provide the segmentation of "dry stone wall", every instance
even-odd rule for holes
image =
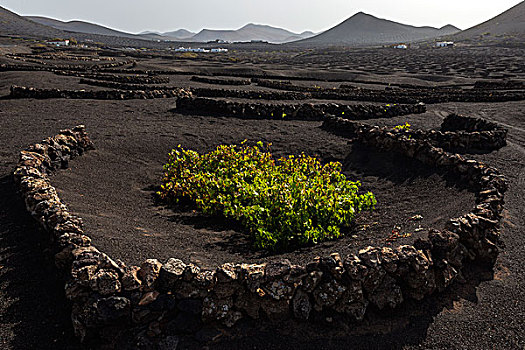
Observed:
[[[498,255],[499,232],[498,226],[502,213],[507,184],[504,177],[495,169],[482,163],[443,151],[426,140],[413,139],[401,133],[393,133],[390,129],[364,125],[339,118],[327,118],[324,127],[349,130],[358,141],[381,150],[403,154],[433,167],[444,168],[472,186],[477,193],[476,205],[469,214],[450,220],[444,229],[428,231],[428,239],[395,248],[383,247],[370,247],[346,256],[336,253],[315,259],[304,266],[294,265],[287,260],[260,264],[224,264],[211,271],[173,257],[164,262],[149,258],[139,266],[128,266],[107,256],[92,245],[88,233],[84,232],[81,219],[71,214],[58,196],[48,177],[50,172],[67,166],[70,159],[94,147],[83,126],[64,131],[21,152],[19,162],[14,172],[14,177],[29,212],[51,236],[55,249],[55,263],[66,279],[65,292],[72,305],[72,320],[75,333],[81,340],[101,342],[115,348],[120,335],[135,336],[137,342],[149,348],[174,340],[183,335],[201,339],[212,330],[233,326],[241,318],[262,319],[312,319],[314,314],[332,315],[336,321],[348,318],[362,320],[370,306],[381,310],[394,308],[407,299],[420,300],[434,292],[443,290],[461,276],[461,270],[469,261],[481,260],[493,263]]]
[[[169,77],[151,76],[127,75],[106,74],[84,73],[75,72],[67,71],[55,71],[55,74],[62,75],[72,76],[97,80],[107,81],[130,84],[165,84],[169,83]]]
[[[325,99],[353,100],[362,101],[388,102],[407,103],[416,103],[421,102],[429,104],[453,102],[495,102],[518,101],[525,99],[525,91],[501,91],[487,90],[433,89],[388,89],[382,90],[360,89],[343,91],[324,91],[312,93],[314,98]]]
[[[116,62],[116,59],[113,57],[91,56],[79,56],[69,55],[61,53],[60,54],[50,53],[44,54],[26,54],[10,55],[6,55],[8,58],[20,61],[40,64],[43,65],[48,65],[48,63],[42,60],[60,60],[71,61],[94,62],[100,62],[105,61]]]
[[[422,130],[402,129],[397,130],[394,128],[390,129],[390,133],[402,134],[411,139],[428,141],[434,145],[449,151],[462,152],[485,152],[500,149],[506,145],[507,129],[483,119],[450,114],[444,119],[440,130],[434,130],[426,131]],[[355,137],[356,128],[354,124],[344,123],[337,117],[333,115],[326,117],[323,127],[342,136]]]
[[[218,89],[208,88],[201,88],[195,87],[193,88],[186,88],[186,90],[191,91],[193,95],[201,97],[212,97],[235,98],[252,99],[275,100],[302,100],[311,98],[311,94],[282,91],[272,91],[258,90],[260,91],[246,90]],[[104,87],[121,90],[142,90],[144,91],[151,90],[180,89],[177,87],[173,87],[153,85],[130,84],[107,81],[100,81],[82,78],[79,83],[94,86]]]
[[[210,115],[218,115],[229,116],[247,119],[251,119],[322,120],[326,114],[338,115],[344,118],[355,119],[389,118],[396,116],[412,114],[418,114],[426,112],[426,107],[424,104],[402,105],[395,104],[382,106],[372,105],[341,105],[333,103],[325,104],[279,104],[247,103],[196,97],[190,96],[177,99],[175,111],[183,113],[196,113]]]
[[[191,94],[184,89],[162,90],[149,90],[145,91],[139,90],[113,90],[97,91],[75,90],[45,89],[17,86],[11,86],[9,97],[15,99],[28,98],[43,99],[58,98],[81,99],[115,100],[144,99],[165,98],[169,98],[185,96]]]
[[[510,80],[502,81],[485,81],[481,80],[475,82],[474,87],[476,89],[500,90],[521,90],[525,89],[525,82],[523,81]]]
[[[290,91],[303,92],[312,92],[327,91],[334,90],[336,89],[328,89],[319,87],[303,86],[295,85],[288,81],[276,81],[260,79],[255,78],[251,80],[259,86],[271,88]]]
[[[495,123],[487,121],[481,118],[477,118],[462,116],[455,114],[450,114],[443,121],[440,131],[432,132],[426,136],[433,140],[442,147],[448,150],[456,150],[463,151],[467,150],[482,151],[492,151],[506,146],[506,141],[508,130],[505,128]]]
[[[192,76],[191,80],[194,81],[204,83],[222,85],[249,85],[251,84],[251,80],[243,79],[230,79],[214,78],[198,76]]]
[[[39,62],[42,64],[37,66],[33,65],[1,64],[0,65],[0,71],[48,71],[53,72],[58,71],[65,72],[69,71],[76,72],[84,72],[97,71],[103,69],[109,69],[115,67],[119,67],[133,63],[130,59],[125,61],[111,62],[110,63],[98,64],[88,66],[80,64],[81,65],[64,65],[46,64]]]
[[[271,100],[304,100],[310,98],[309,94],[283,91],[267,91],[261,90],[257,91],[251,90],[231,90],[221,89],[199,88],[191,88],[192,94],[201,97],[211,97],[234,98],[250,99]]]
[[[470,89],[448,88],[394,88],[388,87],[383,90],[376,90],[344,85],[339,88],[306,87],[295,85],[289,82],[264,80],[257,80],[258,85],[286,91],[307,92],[311,93],[312,98],[319,99],[363,101],[383,102],[390,103],[394,102],[399,103],[416,103],[421,102],[429,104],[452,102],[495,102],[516,101],[525,99],[525,91],[499,91],[496,89]]]

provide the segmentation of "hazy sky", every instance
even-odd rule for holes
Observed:
[[[489,19],[522,1],[518,0],[360,0],[353,1],[346,0],[49,0],[0,0],[0,5],[22,15],[40,15],[63,20],[81,19],[128,32],[138,32],[146,30],[167,31],[184,28],[197,32],[203,28],[218,29],[236,29],[248,23],[266,24],[285,28],[298,33],[308,29],[316,32],[328,29],[356,13],[362,11],[379,17],[417,26],[428,25],[440,27],[449,23],[464,29]]]

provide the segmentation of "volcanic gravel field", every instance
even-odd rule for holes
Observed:
[[[95,246],[112,257],[134,265],[153,257],[163,262],[172,256],[210,269],[225,262],[265,262],[283,259],[302,264],[333,252],[348,254],[366,246],[411,244],[433,227],[442,228],[448,219],[468,213],[476,201],[473,193],[450,176],[399,155],[375,151],[322,129],[320,121],[286,120],[249,120],[232,117],[177,113],[174,98],[118,100],[66,99],[10,99],[10,85],[52,89],[103,91],[111,89],[80,84],[79,77],[59,75],[49,71],[0,71],[0,227],[0,347],[4,349],[83,349],[73,334],[63,287],[55,270],[46,237],[25,209],[11,176],[19,151],[63,129],[83,124],[97,148],[70,162],[69,168],[52,174],[51,181],[72,213],[83,218],[85,229]],[[525,349],[525,194],[525,101],[505,102],[453,102],[428,104],[426,113],[364,120],[366,124],[392,127],[407,122],[415,129],[436,130],[449,113],[485,118],[509,129],[506,147],[496,151],[463,155],[498,168],[507,178],[509,183],[501,229],[504,245],[495,266],[469,266],[463,281],[455,283],[444,292],[419,302],[408,301],[395,311],[372,310],[365,320],[342,329],[331,327],[330,323],[308,324],[297,322],[256,326],[246,321],[206,347],[218,349]],[[274,255],[254,250],[242,228],[223,219],[205,216],[188,208],[167,206],[155,199],[169,151],[178,145],[204,153],[221,144],[238,144],[244,141],[270,143],[274,158],[303,153],[318,157],[321,162],[340,161],[348,178],[361,181],[363,191],[373,191],[378,201],[375,212],[363,212],[344,238]],[[459,48],[455,50],[421,50],[402,54],[386,49],[375,50],[262,52],[236,50],[224,57],[189,60],[171,59],[152,53],[150,57],[134,57],[136,64],[104,71],[109,74],[128,75],[117,71],[174,70],[185,74],[159,74],[168,77],[170,87],[281,91],[253,84],[236,86],[191,81],[192,74],[228,79],[267,77],[305,87],[337,88],[344,83],[368,89],[383,90],[387,87],[445,88],[448,84],[470,90],[476,81],[486,78],[524,81],[523,50],[499,48]],[[0,56],[0,64],[43,66],[7,56]],[[278,104],[323,103],[334,101],[310,99],[298,101],[282,100]],[[408,237],[395,239],[390,236],[397,225]],[[202,348],[202,343],[181,343],[179,348]],[[278,101],[221,98],[235,101],[273,103]],[[45,60],[49,64],[65,64],[61,61]],[[421,221],[409,220],[416,215],[424,217]],[[361,101],[337,101],[354,105]]]

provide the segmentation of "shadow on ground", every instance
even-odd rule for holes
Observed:
[[[70,311],[63,292],[62,283],[56,273],[45,235],[26,211],[23,203],[17,193],[11,176],[0,177],[0,285],[4,294],[1,299],[7,312],[0,317],[2,327],[12,333],[10,347],[22,349],[83,349],[74,337],[69,317]],[[476,288],[482,282],[493,278],[492,267],[477,267],[465,272],[465,280],[454,285],[445,292],[420,302],[409,301],[394,312],[390,310],[386,311],[372,310],[362,323],[348,323],[343,327],[336,327],[320,315],[313,323],[291,322],[245,321],[209,345],[210,349],[400,349],[404,346],[420,344],[425,338],[435,316],[442,312],[454,311],[458,300],[464,299],[477,302]],[[179,348],[200,349],[204,345],[190,340],[182,340]],[[186,218],[189,224],[198,224],[191,218]],[[216,222],[204,224],[215,226]]]
[[[63,286],[56,273],[45,234],[39,230],[38,225],[27,212],[23,202],[15,191],[15,185],[11,176],[0,177],[0,279],[1,293],[0,300],[2,309],[6,311],[0,316],[0,326],[3,330],[1,334],[12,340],[10,344],[6,343],[8,339],[0,340],[0,345],[15,349],[79,349],[80,346],[72,334],[69,309],[63,291]]]
[[[236,330],[210,345],[210,349],[354,349],[401,349],[409,345],[419,345],[426,339],[428,330],[436,316],[442,312],[456,312],[462,300],[477,302],[476,289],[481,282],[493,279],[493,271],[491,266],[472,264],[464,273],[464,280],[451,286],[448,290],[419,302],[410,300],[404,303],[400,308],[394,310],[370,310],[365,319],[359,323],[349,323],[343,328],[338,328],[321,317],[312,324],[300,323],[277,323],[270,325],[265,322],[246,322],[239,324]],[[198,348],[198,344],[188,344],[187,348]]]

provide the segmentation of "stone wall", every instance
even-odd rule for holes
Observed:
[[[230,90],[222,89],[200,88],[190,88],[193,94],[200,97],[212,97],[235,98],[249,99],[272,100],[302,100],[310,98],[309,94],[283,91],[270,91],[260,90],[256,91],[252,90]]]
[[[476,81],[474,85],[475,90],[476,89],[502,90],[525,89],[525,81],[508,80],[502,81],[492,81]]]
[[[383,90],[362,88],[348,85],[343,85],[339,88],[308,87],[295,85],[290,82],[263,80],[255,80],[259,86],[263,86],[281,90],[311,93],[312,98],[319,99],[341,100],[364,101],[383,102],[390,103],[394,102],[399,103],[416,103],[421,102],[429,104],[452,102],[500,102],[520,100],[525,100],[525,91],[508,91],[486,90],[479,89],[441,88],[437,87],[433,88],[394,88],[388,87]]]
[[[462,116],[455,114],[450,114],[444,120],[441,126],[441,130],[429,134],[429,137],[438,143],[442,147],[448,150],[465,151],[463,150],[486,151],[492,151],[506,146],[507,129],[495,123],[489,122],[481,118],[477,118]]]
[[[169,83],[169,77],[151,76],[127,75],[106,74],[88,73],[83,73],[67,71],[55,71],[54,73],[59,75],[63,75],[72,76],[97,80],[107,81],[130,84],[165,84]]]
[[[112,90],[98,91],[76,90],[44,89],[18,86],[11,86],[9,97],[14,99],[27,98],[44,99],[57,98],[80,99],[116,100],[141,99],[166,98],[179,97],[188,95],[190,93],[183,89],[163,90],[149,90],[145,91],[139,90]]]
[[[43,62],[38,62],[42,65],[37,66],[33,65],[3,64],[0,64],[0,71],[48,71],[52,72],[59,71],[68,71],[77,72],[81,71],[86,72],[91,71],[95,71],[103,69],[107,69],[115,67],[119,67],[133,63],[135,61],[129,60],[114,62],[100,64],[90,65],[62,65],[50,64]]]
[[[67,60],[72,61],[95,62],[108,61],[112,62],[116,62],[116,59],[114,57],[92,56],[82,56],[70,55],[62,53],[48,53],[42,54],[20,54],[14,55],[10,54],[6,55],[7,58],[14,59],[20,61],[35,63],[40,64],[48,64],[41,60]]]
[[[394,134],[401,134],[411,139],[427,141],[438,147],[442,148],[448,151],[460,152],[484,152],[499,149],[506,145],[506,139],[508,130],[498,125],[479,118],[466,117],[455,114],[450,114],[444,120],[441,126],[441,130],[431,130],[427,131],[416,129],[404,129],[396,130],[393,128],[389,131]],[[355,137],[356,128],[354,123],[346,123],[340,118],[333,116],[327,116],[322,127],[342,136],[351,137]]]
[[[482,90],[439,89],[390,89],[382,90],[360,89],[355,89],[338,92],[339,91],[324,91],[311,94],[314,98],[331,99],[384,102],[411,103],[423,102],[429,104],[453,102],[495,102],[518,101],[525,99],[525,91],[504,91]]]
[[[198,76],[192,76],[191,80],[194,81],[204,83],[222,85],[249,85],[251,84],[251,80],[243,79],[232,79],[214,78]]]
[[[186,88],[186,90],[191,91],[193,95],[204,97],[215,97],[252,99],[275,100],[302,100],[311,98],[311,95],[307,93],[300,93],[284,91],[271,91],[261,90],[257,91],[251,90],[241,90],[223,89],[203,88],[196,87],[192,88]],[[177,87],[173,87],[153,85],[130,84],[107,81],[101,81],[81,78],[79,83],[94,86],[105,87],[122,90],[145,90],[179,89]]]
[[[203,97],[224,97],[258,99],[289,100],[317,99],[330,100],[365,101],[374,102],[414,104],[421,102],[429,104],[451,102],[499,102],[521,100],[525,100],[525,91],[504,91],[482,90],[478,91],[447,88],[441,88],[437,90],[431,88],[376,90],[353,87],[349,87],[334,89],[300,87],[283,83],[281,91],[254,91],[195,88],[196,94]],[[83,80],[85,84],[122,89],[143,89],[144,85],[131,86],[126,84],[120,85],[114,82],[91,81]],[[196,92],[200,90],[201,94]]]
[[[331,89],[322,88],[322,87],[301,86],[292,84],[290,81],[277,81],[261,79],[255,78],[251,80],[259,86],[271,88],[290,91],[303,92],[317,92],[331,90],[335,90],[335,88]]]
[[[175,111],[183,113],[197,113],[202,114],[230,116],[248,119],[274,119],[297,120],[322,120],[326,114],[338,115],[344,118],[353,119],[361,119],[388,118],[396,116],[412,114],[417,114],[426,112],[426,107],[424,104],[404,105],[393,104],[384,106],[370,105],[341,105],[333,103],[325,104],[275,104],[253,103],[245,103],[196,97],[184,97],[177,100]]]
[[[482,132],[489,131],[506,130],[498,124],[481,118],[468,117],[455,114],[449,114],[444,120],[441,126],[441,131],[445,132],[449,131],[453,131],[462,130],[469,132]]]
[[[337,253],[318,258],[303,266],[293,265],[288,260],[261,264],[224,264],[213,270],[205,270],[174,257],[164,262],[149,258],[139,266],[128,266],[112,259],[92,246],[89,236],[83,229],[81,219],[69,213],[48,178],[48,172],[67,166],[69,160],[94,147],[82,126],[63,131],[21,152],[19,162],[13,174],[28,210],[50,235],[54,244],[56,265],[66,278],[65,292],[72,305],[72,320],[75,333],[81,340],[102,342],[115,348],[120,335],[125,334],[147,348],[154,348],[155,344],[175,341],[181,335],[205,339],[210,330],[232,327],[241,318],[290,319],[312,320],[314,314],[331,315],[337,320],[347,318],[362,320],[369,308],[393,309],[407,299],[420,300],[434,292],[443,290],[461,276],[461,270],[469,261],[481,260],[493,263],[498,255],[499,226],[507,183],[497,170],[479,162],[448,153],[424,140],[412,139],[401,133],[392,133],[390,129],[364,125],[339,118],[325,120],[326,127],[346,127],[362,143],[385,151],[396,152],[416,159],[429,166],[441,168],[457,174],[457,178],[470,184],[477,193],[476,205],[469,214],[450,220],[444,229],[429,231],[427,240],[418,240],[413,246],[385,247],[368,247],[345,257]]]
[[[162,70],[154,69],[156,70],[142,69],[131,69],[114,68],[105,70],[106,73],[118,73],[133,74],[156,75],[194,75],[201,74],[193,71],[185,71],[171,70],[173,69],[167,70]]]

